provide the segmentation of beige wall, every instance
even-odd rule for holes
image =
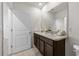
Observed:
[[[79,2],[70,2],[68,6],[69,6],[68,9],[69,9],[68,13],[69,11],[68,15],[69,19],[68,17],[68,24],[69,22],[68,29],[69,39],[66,41],[68,42],[67,47],[67,55],[75,55],[74,51],[73,50],[73,45],[75,44],[79,45]]]

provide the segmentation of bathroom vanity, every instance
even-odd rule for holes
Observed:
[[[49,33],[35,32],[34,35],[34,43],[37,48],[41,53],[42,55],[47,56],[65,56],[65,38],[66,40],[67,36],[61,36],[53,35]]]

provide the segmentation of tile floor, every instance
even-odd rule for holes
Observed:
[[[36,47],[34,47],[28,50],[17,53],[12,55],[13,56],[42,56],[42,55],[38,50]]]

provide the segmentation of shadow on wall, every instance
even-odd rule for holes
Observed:
[[[25,10],[15,10],[15,8],[12,12],[19,20],[22,24],[24,24],[25,27],[30,31],[36,30],[40,30],[41,26],[40,28],[41,17],[41,13],[40,9],[32,7],[28,8],[27,7],[25,12]],[[38,25],[38,29],[37,27]]]
[[[29,13],[17,12],[12,13],[13,15],[13,19],[17,19],[28,31],[32,31],[30,30],[31,26],[31,19],[30,21],[31,17],[30,18]]]

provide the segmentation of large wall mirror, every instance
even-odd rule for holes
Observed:
[[[43,21],[42,19],[42,26],[43,30],[50,30],[54,32],[60,32],[58,33],[64,32],[62,33],[67,33],[67,4],[68,3],[64,2],[62,3],[61,3],[56,6],[48,11],[49,12],[44,13],[44,15],[42,17]]]

